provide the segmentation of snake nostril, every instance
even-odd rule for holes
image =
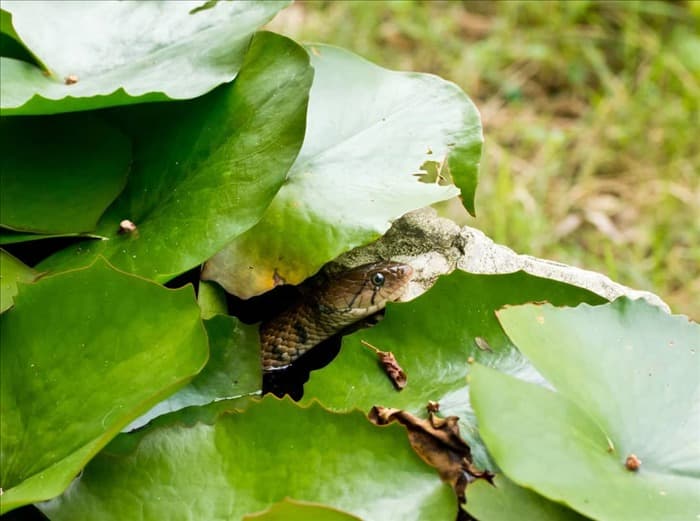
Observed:
[[[413,274],[413,270],[411,266],[405,265],[406,266],[401,266],[400,271],[400,275],[403,277],[408,277],[412,275]]]

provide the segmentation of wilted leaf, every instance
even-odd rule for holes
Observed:
[[[204,5],[204,1],[152,2],[17,1],[5,0],[1,8],[11,14],[12,28],[24,44],[43,65],[43,69],[27,62],[4,57],[0,59],[0,93],[3,114],[48,114],[159,100],[195,98],[234,78],[242,63],[253,33],[290,2],[273,0],[255,1],[215,2],[207,9],[196,9]]]
[[[213,424],[199,423],[189,426],[179,423],[179,413],[157,419],[156,427],[121,435],[89,464],[67,494],[39,507],[54,521],[74,520],[85,517],[105,521],[137,518],[143,521],[194,519],[201,521],[221,519],[240,519],[244,514],[258,513],[286,498],[328,506],[369,521],[450,520],[456,511],[452,491],[413,452],[401,427],[376,428],[361,413],[333,414],[316,405],[304,410],[290,401],[268,397],[261,402],[252,404],[243,412],[221,415]],[[132,435],[137,443],[128,442]]]
[[[120,122],[134,138],[134,167],[125,190],[101,219],[97,230],[109,240],[81,242],[42,262],[42,269],[55,271],[83,265],[100,253],[121,269],[163,282],[203,262],[231,240],[257,223],[282,183],[300,148],[304,134],[307,97],[313,73],[305,51],[291,40],[272,33],[258,33],[253,40],[241,70],[233,84],[220,87],[208,95],[192,101],[122,109],[116,114]],[[120,233],[120,224],[125,218],[135,224],[135,232]]]
[[[449,155],[452,175],[458,186],[470,186],[461,193],[465,201],[471,201],[475,189],[477,164],[482,141],[481,126],[477,110],[465,94],[455,85],[432,75],[388,71],[343,50],[325,45],[312,45],[310,49],[315,76],[310,99],[307,129],[303,147],[289,173],[288,179],[258,225],[234,241],[205,265],[204,278],[217,281],[230,292],[244,298],[263,293],[282,281],[296,285],[340,254],[378,238],[390,227],[391,221],[408,212],[459,195],[456,186],[421,183],[414,175],[427,160],[441,161]]]
[[[476,479],[485,479],[490,482],[492,476],[489,472],[481,471],[474,467],[470,448],[465,442],[460,435],[457,416],[441,418],[431,413],[428,419],[421,419],[405,411],[374,406],[369,414],[370,421],[378,425],[386,425],[395,421],[405,426],[408,432],[408,437],[415,452],[427,463],[436,468],[442,479],[451,485],[460,501],[463,502],[465,497],[464,492],[467,485]]]
[[[692,519],[700,515],[700,378],[700,327],[683,317],[670,315],[640,300],[621,299],[607,306],[558,309],[548,305],[509,308],[497,314],[510,337],[559,392],[555,393],[482,367],[474,367],[471,393],[483,438],[494,458],[512,480],[554,500],[564,502],[584,514],[600,520]],[[634,453],[643,463],[635,473],[627,469],[625,460]]]
[[[4,512],[25,504],[52,497],[62,492],[84,464],[124,426],[166,395],[181,386],[204,365],[207,357],[206,337],[191,288],[174,291],[116,271],[101,261],[89,268],[42,279],[34,284],[21,286],[13,308],[0,315],[0,410],[0,482],[4,491],[0,498],[0,511]]]
[[[405,372],[399,364],[395,356],[392,352],[388,352],[382,351],[365,341],[360,341],[363,345],[373,350],[377,356],[379,362],[390,380],[396,389],[400,391],[407,385],[407,376]]]

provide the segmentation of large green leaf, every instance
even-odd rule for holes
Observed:
[[[36,271],[27,266],[4,250],[0,250],[0,312],[4,311],[12,306],[14,297],[17,293],[17,282],[32,282],[38,275]]]
[[[401,427],[377,428],[358,412],[343,415],[330,413],[316,404],[305,410],[290,401],[269,397],[240,413],[224,414],[213,423],[182,424],[178,413],[158,419],[158,425],[132,434],[123,434],[92,461],[67,494],[39,506],[53,521],[82,519],[119,520],[129,519],[152,520],[240,520],[243,515],[262,511],[285,498],[326,505],[369,521],[449,520],[454,518],[455,502],[453,492],[412,450]]]
[[[254,38],[240,73],[232,85],[225,85],[197,100],[124,109],[119,114],[121,123],[134,138],[134,167],[125,190],[100,221],[97,231],[109,240],[84,242],[61,252],[42,263],[42,269],[59,270],[87,263],[98,254],[102,254],[119,268],[160,281],[165,281],[199,264],[258,221],[281,185],[301,146],[304,133],[308,94],[313,74],[306,52],[291,40],[273,33],[258,33]],[[120,222],[126,218],[136,224],[136,232],[120,233]]]
[[[374,405],[404,409],[416,414],[424,413],[428,400],[439,401],[443,414],[459,416],[462,435],[470,443],[477,462],[484,467],[490,465],[476,431],[474,417],[469,401],[467,375],[469,371],[468,357],[510,373],[524,375],[537,381],[542,380],[508,339],[496,319],[495,311],[505,305],[546,300],[557,304],[600,303],[603,299],[585,290],[562,283],[537,277],[521,272],[505,275],[474,275],[459,271],[441,278],[427,293],[410,303],[389,305],[385,319],[373,328],[344,337],[341,353],[330,366],[313,373],[304,390],[304,402],[316,399],[329,408],[343,411],[355,408],[367,411]],[[362,339],[385,351],[392,351],[408,375],[408,386],[399,394],[378,366],[375,354],[360,344]]]
[[[493,457],[511,479],[598,520],[688,520],[700,515],[700,360],[700,327],[681,316],[672,316],[640,300],[621,299],[607,306],[558,309],[548,305],[510,308],[499,312],[499,319],[512,340],[557,389],[556,393],[483,367],[474,369],[471,393],[483,437]],[[625,467],[627,458],[634,454],[642,463],[636,472]]]
[[[0,511],[4,512],[20,505],[52,497],[61,493],[86,462],[127,424],[165,396],[185,384],[204,364],[207,358],[206,336],[191,288],[172,290],[116,271],[102,261],[89,268],[44,278],[30,285],[21,285],[13,308],[0,315],[0,435],[0,481],[4,492],[0,497]]]
[[[0,118],[0,151],[2,155],[2,167],[0,171],[0,225],[15,230],[57,234],[93,231],[101,215],[124,188],[131,160],[131,144],[123,134],[91,114],[72,114],[63,116],[18,118]]]
[[[478,480],[468,486],[466,510],[479,521],[511,521],[520,519],[538,521],[583,521],[588,519],[578,513],[515,484],[502,475],[497,475],[492,484],[485,480]]]
[[[217,315],[204,322],[209,341],[210,355],[206,365],[190,383],[171,396],[155,405],[152,409],[131,423],[126,430],[134,429],[144,425],[156,417],[194,405],[204,405],[220,399],[232,399],[261,393],[262,371],[258,330],[257,326],[243,324],[237,318],[221,315]]]
[[[482,135],[478,112],[466,95],[455,85],[432,75],[388,71],[339,48],[315,45],[310,47],[311,59],[316,72],[310,98],[307,131],[303,146],[286,182],[258,225],[234,241],[206,265],[204,277],[219,282],[232,293],[246,298],[267,291],[281,280],[297,284],[345,251],[378,238],[389,228],[391,221],[409,211],[456,196],[460,192],[455,186],[420,182],[417,174],[449,159],[451,174],[458,186],[468,187],[461,193],[468,207],[472,206]]]
[[[10,13],[14,30],[24,44],[43,65],[43,70],[30,63],[5,57],[0,58],[0,95],[3,114],[48,114],[159,100],[195,98],[234,78],[242,64],[252,33],[290,2],[267,0],[261,1],[209,2],[199,1],[153,2],[16,1],[6,0],[1,7]]]

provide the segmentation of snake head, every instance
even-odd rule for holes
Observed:
[[[319,303],[325,309],[335,309],[342,313],[350,315],[356,320],[370,315],[384,308],[387,302],[395,301],[402,296],[413,273],[413,269],[409,265],[396,262],[378,262],[360,266],[347,271],[339,275],[328,284],[320,296]]]

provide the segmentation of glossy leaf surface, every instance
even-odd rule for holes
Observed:
[[[691,519],[700,513],[700,442],[697,434],[700,430],[700,357],[700,327],[681,316],[672,316],[640,300],[620,299],[612,304],[597,307],[555,308],[547,305],[510,308],[499,312],[499,319],[510,337],[558,391],[554,392],[481,367],[474,368],[471,392],[482,436],[494,458],[512,480],[552,499],[565,503],[586,515],[601,520],[638,519]],[[628,457],[641,461],[637,471],[629,468]],[[515,443],[521,450],[512,450]]]
[[[88,268],[42,279],[34,284],[21,286],[13,308],[0,315],[0,409],[0,480],[3,490],[0,510],[4,511],[59,494],[90,458],[128,423],[167,395],[183,385],[202,368],[207,358],[206,336],[191,288],[172,290],[116,271],[102,260]]]
[[[144,521],[197,519],[203,521],[219,519],[240,519],[246,514],[259,513],[285,498],[328,506],[368,521],[416,521],[426,519],[451,519],[455,512],[455,499],[449,487],[414,454],[401,427],[376,428],[361,413],[333,414],[316,405],[303,409],[292,402],[268,397],[259,403],[251,404],[245,411],[220,415],[211,423],[180,423],[179,413],[159,418],[155,427],[120,436],[114,443],[93,460],[68,493],[40,507],[54,521],[71,520],[83,516],[109,521],[138,518]],[[129,494],[118,493],[129,489]]]

